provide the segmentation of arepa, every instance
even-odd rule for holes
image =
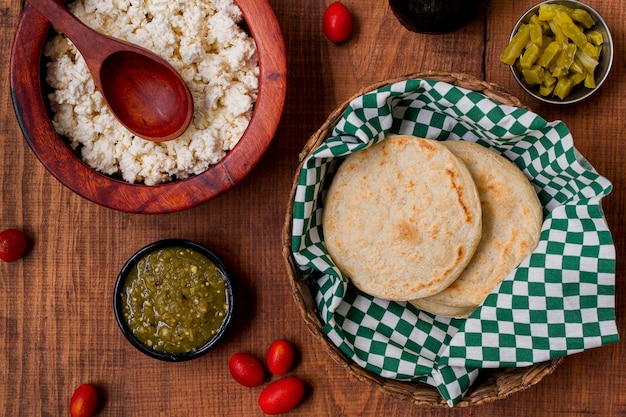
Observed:
[[[445,290],[427,298],[412,300],[413,304],[425,311],[449,317],[468,317],[491,291],[535,249],[539,241],[543,219],[542,214],[542,207],[530,182],[517,166],[505,158],[491,150],[476,143],[465,141],[446,141],[442,143],[464,162],[471,173],[479,193],[482,210],[482,239],[471,261],[459,277]]]
[[[390,136],[379,143],[349,155],[339,167],[329,188],[323,212],[323,233],[327,250],[337,267],[363,292],[382,299],[405,301],[432,295],[441,291],[454,281],[470,261],[480,241],[482,228],[480,200],[471,174],[460,159],[438,141],[410,136]]]

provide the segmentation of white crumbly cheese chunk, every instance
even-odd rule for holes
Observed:
[[[80,149],[83,160],[94,169],[109,175],[120,174],[126,182],[153,185],[201,173],[222,159],[228,151],[234,147],[248,126],[254,104],[257,98],[259,70],[255,44],[252,38],[238,26],[242,19],[241,10],[230,0],[76,0],[67,7],[82,21],[99,32],[119,38],[149,49],[170,63],[181,75],[190,89],[194,103],[194,115],[188,130],[177,139],[160,143],[154,143],[135,136],[122,126],[110,112],[94,82],[83,59],[72,44],[62,35],[57,35],[46,45],[44,53],[49,59],[47,70],[47,82],[55,91],[48,95],[54,115],[53,125],[58,134],[67,137],[73,149]]]

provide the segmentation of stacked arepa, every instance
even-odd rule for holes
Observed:
[[[391,135],[374,145],[349,155],[338,168],[325,199],[323,215],[323,231],[326,248],[336,266],[361,291],[372,296],[393,301],[408,301],[423,310],[433,314],[460,318],[469,316],[491,291],[533,251],[538,244],[543,220],[542,207],[530,182],[515,164],[493,151],[477,143],[461,140],[440,141],[404,135]]]

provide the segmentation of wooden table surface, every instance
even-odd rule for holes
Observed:
[[[623,370],[626,349],[622,342],[569,357],[554,373],[536,385],[505,400],[467,409],[420,408],[353,379],[329,357],[322,345],[307,330],[292,297],[281,253],[281,230],[298,155],[305,142],[336,106],[367,84],[404,74],[430,70],[464,72],[503,86],[548,120],[561,119],[567,124],[581,153],[615,186],[603,205],[617,248],[616,316],[621,335],[626,334],[625,269],[622,259],[626,245],[626,222],[622,216],[626,200],[625,140],[626,136],[626,0],[588,0],[605,18],[614,34],[615,58],[612,73],[600,92],[588,101],[569,107],[547,106],[531,99],[516,85],[508,68],[497,61],[516,19],[535,2],[531,0],[492,0],[486,15],[458,31],[444,35],[415,34],[404,29],[393,16],[385,0],[344,0],[354,15],[355,29],[348,43],[332,45],[321,34],[321,17],[329,0],[270,0],[284,33],[288,56],[289,85],[284,115],[274,140],[260,164],[239,184],[222,196],[193,209],[166,215],[130,215],[98,206],[68,191],[42,167],[23,138],[13,112],[9,89],[9,48],[21,9],[20,0],[2,0],[0,11],[2,94],[0,107],[0,229],[15,227],[25,230],[33,244],[23,259],[13,263],[0,262],[0,414],[6,416],[68,416],[69,398],[80,383],[95,383],[101,394],[100,416],[263,416],[256,402],[261,388],[247,389],[236,384],[228,374],[227,361],[231,354],[241,350],[262,357],[273,339],[288,338],[298,349],[298,363],[292,373],[304,379],[308,387],[304,401],[290,416],[367,416],[626,416],[626,377]],[[234,276],[239,298],[235,325],[226,341],[202,359],[179,364],[163,363],[141,355],[121,336],[112,312],[112,287],[119,269],[130,255],[148,242],[171,237],[189,238],[208,245],[222,257]]]

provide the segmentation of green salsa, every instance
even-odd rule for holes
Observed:
[[[158,352],[178,354],[192,352],[208,342],[219,330],[224,320],[228,306],[225,280],[215,264],[204,255],[192,249],[179,247],[158,249],[141,258],[130,271],[126,279],[122,293],[122,306],[124,318],[135,337],[148,347]]]

